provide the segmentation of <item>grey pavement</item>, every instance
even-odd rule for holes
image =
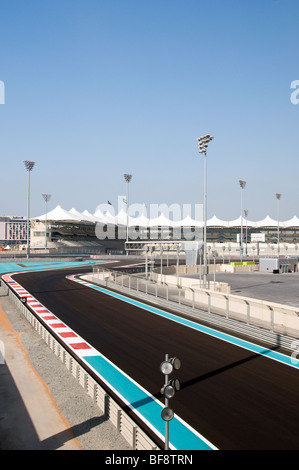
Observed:
[[[247,297],[270,301],[292,306],[299,306],[299,273],[286,273],[280,274],[253,272],[247,273],[216,273],[215,280],[221,282],[225,282],[229,284],[231,288],[231,294],[240,295]],[[210,273],[206,279],[213,281],[214,277],[213,273]],[[199,275],[184,275],[184,277],[190,277],[195,278]]]

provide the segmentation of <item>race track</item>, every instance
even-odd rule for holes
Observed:
[[[265,349],[265,354],[260,354],[224,340],[214,335],[182,324],[122,299],[74,282],[66,278],[73,270],[56,270],[45,272],[34,272],[15,275],[13,278],[61,320],[156,398],[164,402],[160,390],[164,382],[159,366],[166,354],[180,357],[183,366],[177,373],[181,383],[181,389],[170,402],[174,412],[218,449],[299,449],[299,408],[298,401],[299,381],[298,368],[273,360]],[[158,445],[162,445],[160,439],[156,437]]]

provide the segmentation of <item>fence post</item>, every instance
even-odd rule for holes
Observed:
[[[248,301],[244,300],[246,305],[247,305],[247,324],[250,325],[250,303]]]
[[[228,320],[229,316],[229,296],[225,296],[224,294],[224,296],[226,300],[226,317]]]
[[[267,306],[270,310],[270,331],[273,332],[274,332],[274,312],[272,307],[268,305]]]

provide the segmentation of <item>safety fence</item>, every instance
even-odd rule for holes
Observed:
[[[199,284],[186,287],[182,285],[180,280],[175,276],[166,276],[148,272],[147,277],[143,274],[131,274],[122,271],[110,270],[101,266],[94,266],[93,275],[87,278],[95,283],[126,292],[148,301],[156,302],[160,305],[194,317],[222,327],[226,327],[240,333],[246,334],[277,346],[278,345],[290,350],[294,349],[292,345],[294,338],[299,338],[299,308],[293,307],[271,302],[200,288]]]
[[[67,370],[71,373],[92,399],[93,401],[116,428],[119,433],[124,437],[133,450],[160,450],[157,446],[141,427],[136,424],[130,417],[106,391],[90,374],[86,368],[78,362],[76,358],[66,350],[63,346],[39,320],[30,310],[26,304],[22,302],[22,298],[17,295],[7,285],[9,297],[15,304],[20,311],[53,352],[65,366]]]

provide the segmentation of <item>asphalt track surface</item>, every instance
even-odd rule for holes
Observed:
[[[66,275],[72,274],[74,270],[61,270],[27,273],[14,276],[15,280],[20,284],[73,330],[163,403],[163,398],[160,391],[165,379],[158,368],[166,354],[179,357],[182,361],[182,366],[176,375],[181,383],[181,389],[171,401],[171,406],[178,415],[219,449],[242,450],[251,449],[276,450],[299,449],[299,404],[298,400],[299,384],[299,370],[285,365],[208,335],[155,315],[150,312],[66,279]],[[163,446],[162,442],[156,439],[159,446]],[[91,270],[84,268],[81,272]]]

